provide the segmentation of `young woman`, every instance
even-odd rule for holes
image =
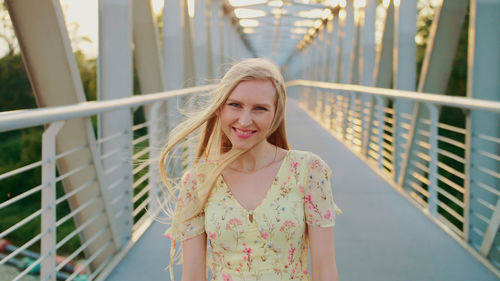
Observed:
[[[312,280],[338,280],[334,251],[333,229],[336,214],[341,212],[334,203],[330,183],[330,169],[319,157],[309,152],[290,150],[285,131],[285,106],[286,94],[283,78],[277,66],[264,59],[247,59],[236,64],[228,70],[216,89],[211,104],[200,113],[184,122],[174,130],[163,152],[160,163],[163,180],[171,190],[169,179],[165,171],[165,163],[174,146],[183,141],[191,141],[189,135],[199,128],[197,157],[192,168],[188,169],[177,186],[179,194],[171,225],[166,234],[173,242],[182,241],[183,280],[206,280],[206,266],[207,260],[212,272],[212,280],[270,280],[310,280],[307,262],[308,250],[310,250]],[[211,254],[207,256],[207,238]],[[172,253],[170,267],[172,271]]]

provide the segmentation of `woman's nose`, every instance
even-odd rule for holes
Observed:
[[[248,126],[252,124],[252,121],[251,112],[244,110],[243,112],[242,110],[240,117],[239,115],[238,124],[239,122],[241,126]]]

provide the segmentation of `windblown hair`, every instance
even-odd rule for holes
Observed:
[[[268,142],[284,149],[288,150],[289,146],[286,135],[285,122],[285,113],[286,91],[283,77],[278,67],[270,61],[260,58],[252,58],[238,62],[229,69],[215,89],[210,103],[201,111],[182,122],[172,130],[160,156],[159,170],[162,180],[167,187],[171,195],[175,194],[172,182],[167,172],[167,163],[173,151],[176,146],[191,143],[193,139],[198,141],[194,165],[204,161],[216,163],[214,170],[208,173],[206,180],[197,187],[198,195],[201,204],[191,214],[176,214],[180,217],[175,219],[186,220],[196,216],[202,211],[219,176],[226,167],[239,156],[251,149],[243,150],[232,149],[231,143],[222,131],[220,120],[216,114],[219,109],[223,106],[232,92],[240,82],[252,80],[267,80],[271,81],[276,91],[275,104],[275,114],[267,138]],[[193,135],[198,130],[198,136]]]

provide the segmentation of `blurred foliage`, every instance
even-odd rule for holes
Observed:
[[[16,44],[12,43],[13,48],[8,51],[4,57],[0,58],[0,111],[6,111],[37,108],[37,102],[32,90],[29,79],[26,72],[21,54],[16,49],[17,40],[12,40],[3,32],[0,39],[15,41]],[[0,133],[0,174],[19,168],[37,161],[41,160],[41,137],[43,130],[42,126]],[[0,181],[0,203],[40,185],[41,168],[38,167]],[[24,218],[40,209],[41,203],[41,192],[35,193],[11,205],[7,208],[0,209],[0,232],[7,229]],[[80,72],[80,76],[87,101],[96,100],[97,94],[97,68],[96,59],[87,59],[82,51],[77,50],[74,54]],[[21,245],[40,233],[40,215],[27,224],[5,237],[15,244]],[[69,220],[57,228],[57,242],[76,229],[73,220]],[[71,253],[81,245],[77,234],[59,249],[58,254]],[[57,220],[70,213],[69,204],[65,200],[56,207]],[[0,26],[11,26],[10,20],[2,2],[0,6]],[[56,186],[57,197],[63,196],[64,192],[60,182]],[[40,244],[36,243],[28,249],[39,251]],[[94,128],[96,121],[93,117]]]

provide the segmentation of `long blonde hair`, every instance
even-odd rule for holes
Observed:
[[[270,61],[260,58],[252,58],[238,62],[229,69],[215,89],[210,103],[201,111],[182,122],[172,130],[160,156],[159,170],[162,180],[171,194],[175,194],[173,186],[166,169],[169,158],[175,147],[182,144],[192,142],[192,137],[198,141],[194,162],[194,166],[202,160],[218,163],[207,176],[206,180],[197,187],[200,204],[192,214],[179,214],[180,218],[187,219],[194,217],[202,211],[215,184],[222,171],[233,161],[248,150],[240,150],[232,149],[232,145],[221,129],[220,121],[216,113],[225,103],[232,92],[240,82],[251,80],[267,80],[271,81],[276,91],[275,108],[275,114],[269,130],[270,134],[266,137],[268,142],[284,149],[289,150],[289,144],[286,136],[285,117],[286,90],[283,77],[278,67]],[[199,130],[199,136],[189,136]]]

